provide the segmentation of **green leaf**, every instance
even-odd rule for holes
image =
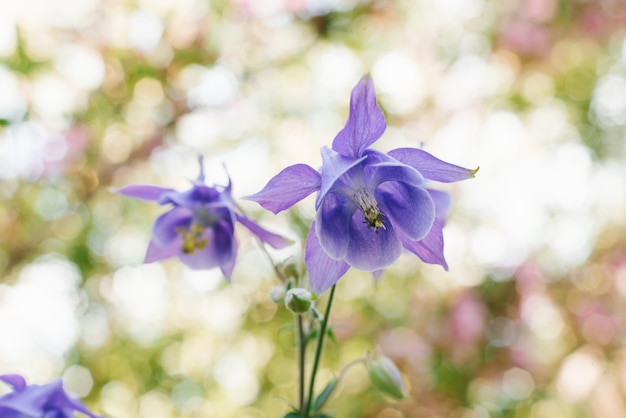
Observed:
[[[338,385],[338,379],[334,378],[326,386],[317,396],[314,401],[313,405],[314,411],[317,411],[323,407],[323,406],[328,400]]]
[[[334,343],[336,343],[337,342],[333,331],[332,329],[333,328],[329,326],[327,329],[326,333],[328,338]]]
[[[328,415],[324,414],[317,414],[312,418],[333,418]]]
[[[307,341],[311,341],[317,339],[319,331],[316,327],[308,333],[307,337]],[[336,343],[336,339],[333,330],[332,332],[332,327],[328,326],[328,327],[325,333],[326,337],[332,341],[334,343]]]
[[[284,418],[302,418],[302,416],[297,412],[290,412],[283,417]]]

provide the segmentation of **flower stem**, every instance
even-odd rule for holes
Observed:
[[[295,315],[297,319],[298,339],[298,351],[299,373],[299,410],[302,411],[304,407],[305,379],[305,363],[306,347],[307,343],[305,337],[303,319],[303,315]]]
[[[367,359],[363,358],[359,358],[359,359],[354,360],[345,366],[340,373],[339,377],[336,379],[340,382],[348,371],[350,369],[354,366],[360,363],[365,363]]]
[[[318,334],[318,339],[311,376],[306,407],[304,411],[303,418],[309,418],[313,401],[315,380],[320,361],[329,318],[334,296],[336,285],[333,285],[331,289],[324,316]]]

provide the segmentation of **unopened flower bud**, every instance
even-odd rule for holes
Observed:
[[[376,354],[374,358],[367,355],[366,366],[370,379],[375,387],[382,391],[384,393],[397,399],[403,399],[406,395],[404,386],[400,372],[391,359],[381,354]]]
[[[270,289],[270,293],[269,295],[272,302],[276,303],[280,303],[284,300],[286,292],[285,286],[283,285],[279,285],[275,286]]]
[[[301,288],[292,288],[287,291],[285,298],[285,304],[288,309],[294,313],[298,314],[302,314],[308,312],[309,308],[311,307],[312,299],[311,293],[305,289]]]

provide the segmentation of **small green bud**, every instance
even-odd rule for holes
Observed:
[[[269,296],[272,301],[273,302],[277,304],[283,302],[285,298],[286,290],[284,285],[278,285],[271,288]]]
[[[287,308],[291,311],[296,314],[302,314],[307,312],[311,306],[312,302],[312,297],[310,292],[305,289],[301,288],[292,288],[287,291],[285,298],[285,304]]]
[[[366,366],[370,379],[375,387],[377,388],[387,395],[397,399],[402,399],[406,397],[406,393],[400,372],[391,359],[379,353],[372,357],[368,354],[366,361]]]

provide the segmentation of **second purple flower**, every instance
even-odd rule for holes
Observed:
[[[281,248],[289,244],[288,240],[263,228],[252,220],[237,212],[231,193],[231,183],[223,187],[206,185],[202,164],[202,157],[199,157],[200,173],[190,189],[182,192],[151,185],[129,185],[117,191],[121,194],[164,205],[170,205],[170,210],[161,215],[154,223],[152,238],[148,246],[145,262],[153,262],[177,256],[184,264],[193,269],[208,269],[219,267],[226,278],[230,279],[235,263],[238,247],[234,234],[235,224],[239,222],[262,241],[276,248]]]

